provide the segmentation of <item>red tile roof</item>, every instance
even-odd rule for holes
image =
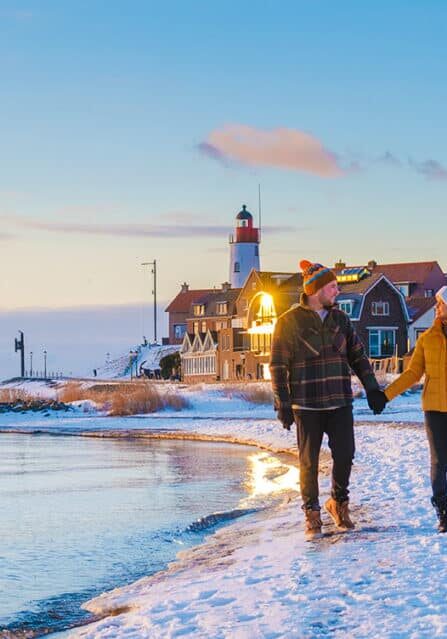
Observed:
[[[190,310],[192,304],[204,295],[209,293],[213,291],[213,289],[198,289],[196,290],[189,290],[185,292],[180,291],[177,296],[173,299],[167,307],[166,306],[165,312],[183,312],[188,313]]]
[[[434,268],[441,269],[436,261],[432,261],[428,262],[417,262],[388,264],[377,264],[373,270],[384,273],[390,280],[396,283],[403,283],[408,282],[423,283]]]
[[[370,271],[383,273],[389,279],[394,283],[405,283],[409,282],[420,283],[424,282],[433,269],[438,269],[442,272],[437,261],[429,261],[425,262],[419,262],[397,263],[385,264],[377,263],[372,269],[367,264],[366,266]],[[345,268],[356,268],[355,266],[347,265]],[[341,269],[334,269],[334,271],[338,273]]]

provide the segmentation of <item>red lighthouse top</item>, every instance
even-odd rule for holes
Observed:
[[[237,225],[236,227],[235,242],[240,243],[259,243],[259,229],[253,227],[253,217],[251,213],[246,210],[246,205],[243,205],[241,210],[236,217]]]

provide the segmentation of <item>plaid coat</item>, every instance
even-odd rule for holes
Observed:
[[[304,294],[299,304],[293,307],[279,317],[273,334],[270,364],[272,384],[276,409],[293,406],[323,410],[352,404],[351,369],[356,374],[367,391],[380,388],[378,384],[362,343],[347,315],[335,307],[330,309],[323,323],[318,313],[306,306]]]

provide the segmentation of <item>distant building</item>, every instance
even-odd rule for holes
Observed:
[[[191,311],[194,300],[198,299],[205,294],[213,290],[211,289],[202,289],[190,290],[189,286],[186,282],[181,285],[181,290],[170,303],[165,310],[168,314],[169,336],[169,344],[182,344],[184,336],[187,330],[187,318],[191,316]]]
[[[233,344],[228,341],[227,332],[231,325],[236,312],[235,302],[241,289],[232,289],[230,283],[224,282],[220,289],[213,289],[196,298],[191,307],[190,315],[186,322],[187,328],[182,345],[181,353],[183,377],[186,382],[210,381],[210,375],[213,380],[222,378],[223,373],[222,366],[224,366],[222,356],[225,351],[233,348]]]

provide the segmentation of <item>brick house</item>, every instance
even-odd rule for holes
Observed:
[[[232,339],[231,326],[236,310],[235,302],[241,289],[232,289],[229,283],[225,282],[220,289],[213,289],[195,297],[186,320],[186,332],[183,339],[181,353],[183,377],[186,382],[201,382],[221,379],[227,372],[228,363],[223,363],[222,354],[235,347]]]
[[[432,325],[434,319],[435,295],[438,289],[446,284],[446,277],[437,261],[415,262],[388,264],[379,264],[371,259],[366,268],[372,273],[381,273],[398,288],[405,298],[408,310],[409,320],[407,346],[407,352],[413,348],[419,335]],[[335,268],[346,267],[342,262],[335,264]]]
[[[361,267],[337,270],[337,277],[341,291],[337,299],[338,307],[348,314],[370,358],[381,358],[395,355],[402,356],[407,350],[408,326],[410,319],[404,296],[390,280],[381,272],[370,273],[366,268]]]
[[[168,313],[169,335],[169,344],[182,344],[184,336],[187,331],[187,318],[190,317],[192,305],[196,299],[200,299],[204,295],[212,291],[212,289],[202,289],[190,290],[188,283],[182,283],[180,292],[170,303],[164,311]]]

